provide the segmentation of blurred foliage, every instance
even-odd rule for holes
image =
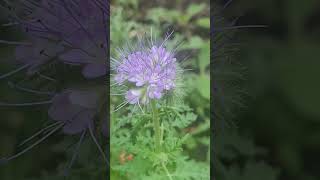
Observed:
[[[241,16],[236,25],[259,24],[268,25],[262,29],[249,28],[239,30],[237,34],[242,44],[238,60],[247,68],[244,74],[246,79],[244,85],[248,95],[243,97],[246,107],[233,118],[237,120],[238,132],[242,137],[249,137],[255,145],[266,150],[266,154],[255,156],[255,160],[264,161],[264,165],[258,166],[244,165],[240,162],[240,167],[233,168],[235,162],[231,162],[230,169],[233,173],[241,173],[236,179],[250,179],[247,172],[252,172],[251,177],[253,179],[310,180],[319,179],[319,159],[320,141],[319,107],[320,97],[318,92],[320,87],[318,81],[320,64],[319,57],[320,40],[319,12],[320,2],[316,0],[305,1],[293,0],[273,0],[269,1],[263,0],[254,1],[245,0],[241,1],[234,1],[224,12],[224,16],[228,18]],[[274,176],[276,171],[278,175]],[[239,155],[235,157],[243,157]]]
[[[210,1],[169,1],[162,1],[158,3],[130,1],[114,1],[111,5],[111,56],[115,56],[115,50],[131,43],[132,39],[150,33],[157,38],[163,38],[167,32],[175,31],[173,36],[166,42],[170,48],[174,48],[175,44],[180,44],[177,50],[177,59],[184,70],[183,77],[183,89],[185,96],[184,100],[190,108],[187,112],[179,111],[179,103],[175,105],[173,109],[164,110],[163,113],[176,114],[179,118],[170,117],[171,119],[166,116],[161,117],[167,133],[172,133],[166,136],[168,136],[164,145],[172,154],[170,161],[175,163],[177,168],[169,167],[169,171],[176,177],[173,179],[209,179],[209,169],[210,154],[209,147],[210,143],[209,139],[210,117],[210,86],[209,67],[210,61],[209,56],[210,52],[209,39],[209,8],[207,5]],[[113,169],[111,177],[115,179],[169,179],[159,173],[163,170],[151,165],[157,162],[157,158],[153,154],[146,145],[152,141],[148,124],[141,125],[143,117],[138,118],[133,115],[129,115],[129,119],[124,117],[127,111],[125,107],[124,109],[112,114],[112,123],[113,127],[111,133],[115,135],[111,137],[112,145],[111,150],[114,155],[112,155],[111,166]],[[122,98],[113,96],[111,100],[111,109],[122,102]],[[193,159],[190,160],[181,155],[178,150],[182,140],[185,141],[183,153]],[[124,155],[134,155],[133,161],[126,161],[126,164],[121,163],[121,157]],[[140,132],[136,132],[137,142],[130,141],[133,135],[131,134],[134,129],[140,129]],[[186,132],[190,132],[188,138],[183,136]],[[174,129],[183,129],[182,133]],[[125,127],[132,127],[133,129]]]

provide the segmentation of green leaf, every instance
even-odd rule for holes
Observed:
[[[182,180],[191,180],[195,179],[200,180],[209,180],[210,178],[210,166],[206,163],[202,163],[191,160],[187,160],[186,158],[182,158],[180,157],[177,161],[177,166],[176,171],[171,175],[175,178],[173,179]]]
[[[210,28],[210,19],[208,18],[201,18],[197,20],[196,23],[198,26],[205,28]]]
[[[203,46],[200,51],[198,59],[199,67],[201,75],[202,74],[204,74],[206,68],[210,63],[210,46],[209,42],[205,43],[204,42]]]
[[[201,37],[197,36],[192,36],[194,37],[191,37],[185,45],[180,48],[185,49],[198,49],[202,48],[205,42],[204,41]]]
[[[194,16],[204,10],[206,6],[204,5],[206,4],[191,4],[187,9],[186,14],[187,12],[187,14],[190,18]]]
[[[147,19],[151,20],[155,23],[158,23],[164,21],[173,23],[173,22],[177,21],[177,19],[181,17],[182,14],[179,13],[179,11],[164,9],[166,8],[154,8],[149,11],[148,12]]]
[[[195,121],[197,117],[198,116],[191,112],[188,113],[184,115],[180,115],[174,120],[176,121],[173,121],[171,125],[175,127],[183,128],[188,127],[191,123]]]

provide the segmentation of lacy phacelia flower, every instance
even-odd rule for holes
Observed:
[[[126,83],[130,85],[130,89],[126,93],[125,97],[128,103],[133,104],[141,103],[142,104],[146,104],[152,99],[160,99],[165,93],[167,91],[174,89],[175,85],[176,73],[177,68],[176,63],[176,59],[173,53],[169,51],[163,46],[152,46],[151,48],[144,50],[133,52],[122,58],[116,68],[116,73],[115,80],[118,85],[122,85]]]
[[[0,40],[0,44],[15,45],[14,62],[18,63],[21,67],[0,76],[1,80],[19,72],[26,72],[28,76],[24,80],[17,83],[11,81],[9,85],[21,91],[41,95],[48,95],[50,99],[45,101],[26,103],[4,103],[0,102],[0,106],[25,106],[51,104],[47,114],[54,122],[43,128],[20,144],[25,145],[25,149],[9,157],[4,158],[0,158],[0,165],[16,158],[24,154],[61,129],[64,134],[71,135],[77,134],[81,135],[80,139],[76,147],[71,161],[66,170],[70,169],[78,154],[80,146],[88,133],[96,145],[102,156],[103,160],[107,162],[105,155],[96,136],[100,130],[106,136],[108,135],[107,118],[103,112],[105,111],[104,105],[106,104],[105,83],[96,85],[92,88],[84,90],[74,89],[66,89],[69,85],[60,82],[70,82],[73,77],[60,76],[59,66],[65,64],[76,65],[80,67],[82,71],[82,75],[87,79],[100,78],[104,78],[108,71],[108,45],[109,41],[108,28],[109,1],[101,0],[43,0],[39,1],[17,1],[13,2],[7,1],[0,3],[0,9],[8,14],[10,21],[2,26],[9,28],[17,27],[23,31],[24,41],[14,41]],[[86,86],[85,81],[80,81],[72,82],[82,87]],[[27,88],[35,82],[36,88]]]
[[[108,6],[109,1],[93,0],[75,0],[73,1],[59,0],[54,1],[46,0],[39,1],[22,1],[20,5],[25,9],[20,12],[10,11],[10,25],[17,25],[22,28],[27,42],[13,42],[0,40],[0,43],[4,43],[14,45],[18,45],[16,52],[16,60],[23,66],[1,77],[6,77],[16,72],[26,69],[30,75],[41,70],[40,66],[44,66],[55,61],[67,64],[78,65],[82,67],[82,75],[88,79],[103,77],[107,74],[107,45],[109,40],[107,28],[107,17],[109,13]],[[11,3],[7,4],[10,8]]]
[[[53,98],[53,102],[48,112],[49,116],[55,121],[64,123],[63,132],[67,134],[77,134],[82,132],[91,126],[93,128],[93,120],[95,115],[95,111],[98,101],[99,97],[97,93],[88,91],[70,90],[69,91],[65,91],[60,94],[58,94]]]

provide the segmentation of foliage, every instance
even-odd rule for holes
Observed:
[[[195,179],[210,179],[209,166],[210,153],[209,152],[209,130],[210,126],[209,119],[210,82],[208,66],[209,66],[209,38],[201,34],[197,35],[194,28],[200,28],[204,31],[208,32],[209,24],[209,18],[202,12],[209,12],[204,3],[196,4],[187,4],[185,10],[180,10],[164,6],[153,6],[145,9],[146,18],[141,18],[139,14],[131,13],[139,11],[137,9],[121,6],[121,2],[112,3],[111,28],[111,44],[114,44],[114,48],[111,48],[111,55],[116,54],[115,47],[124,47],[126,43],[135,37],[151,31],[155,37],[160,37],[165,33],[171,29],[175,30],[174,36],[167,41],[169,47],[174,47],[174,45],[182,41],[184,42],[178,48],[178,60],[182,65],[185,70],[183,74],[183,94],[187,95],[169,102],[165,101],[158,102],[161,134],[161,150],[159,153],[154,147],[153,113],[147,107],[142,114],[139,108],[125,107],[111,114],[111,178],[118,179],[153,179],[157,180],[168,179],[188,180]],[[118,96],[114,96],[111,100],[112,109],[124,99]],[[183,53],[191,50],[195,51],[186,58]],[[172,4],[172,7],[178,6],[180,3]],[[196,103],[193,101],[200,98],[200,102]],[[124,15],[123,11],[129,12]],[[129,16],[130,13],[135,17]]]
[[[163,149],[162,153],[156,153],[153,145],[154,139],[152,135],[152,126],[151,115],[146,113],[147,114],[134,113],[121,118],[115,118],[111,137],[112,163],[111,167],[114,173],[117,173],[123,177],[130,177],[130,179],[146,179],[150,178],[163,179],[167,179],[165,172],[161,167],[161,163],[166,163],[168,167],[170,174],[177,179],[190,179],[200,177],[203,179],[209,179],[209,167],[204,163],[194,161],[189,159],[183,155],[183,146],[188,139],[189,135],[181,132],[181,128],[186,127],[196,120],[196,115],[191,112],[189,107],[184,105],[182,106],[178,106],[161,108],[159,113],[162,124],[161,126],[162,138],[162,145]],[[133,156],[132,160],[121,159],[128,155]],[[201,169],[201,171],[197,171],[194,167]],[[192,169],[188,169],[187,167],[193,167]]]

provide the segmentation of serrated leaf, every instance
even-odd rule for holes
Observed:
[[[189,113],[179,115],[175,120],[176,121],[173,121],[171,125],[174,127],[183,128],[187,127],[193,122],[197,119],[197,115],[191,112],[187,112]]]

